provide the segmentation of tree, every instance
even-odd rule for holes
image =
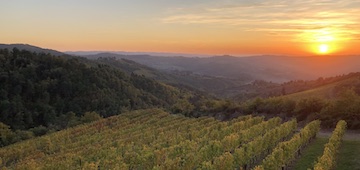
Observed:
[[[194,104],[193,106],[189,101],[182,99],[179,100],[171,107],[171,111],[176,114],[181,113],[179,114],[189,115],[191,114],[195,107],[194,108]]]
[[[86,112],[81,118],[81,122],[86,123],[92,122],[93,121],[100,120],[102,118],[98,113],[94,112]]]
[[[10,126],[7,125],[1,122],[0,123],[0,146],[5,146],[12,143],[13,140],[15,136],[15,133],[11,131]]]
[[[305,120],[308,115],[318,113],[325,107],[327,103],[322,99],[321,98],[317,98],[311,97],[313,98],[308,98],[302,99],[297,103],[295,111],[294,111],[299,121]]]

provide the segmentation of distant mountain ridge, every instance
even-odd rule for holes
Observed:
[[[127,59],[119,59],[108,57],[95,59],[97,62],[106,64],[114,67],[128,74],[133,74],[142,75],[148,78],[157,80],[158,81],[175,86],[180,86],[194,89],[221,97],[230,97],[234,95],[233,90],[225,90],[245,83],[247,82],[240,79],[234,79],[222,77],[217,77],[206,75],[201,75],[187,71],[163,71],[155,69],[145,65],[140,64],[134,61]]]
[[[360,56],[323,56],[301,57],[271,56],[262,55],[264,56],[239,57],[225,56],[218,56],[206,58],[192,57],[193,58],[183,57],[164,57],[145,55],[123,55],[108,53],[101,53],[99,54],[83,56],[87,58],[94,59],[101,57],[111,57],[128,59],[153,68],[166,71],[189,71],[197,74],[239,79],[245,80],[250,83],[255,80],[262,80],[280,83],[295,80],[307,80],[316,79],[319,77],[326,77],[360,71]]]
[[[58,56],[62,55],[66,55],[67,54],[54,50],[50,49],[46,49],[31,45],[27,44],[0,44],[0,49],[7,49],[12,50],[14,48],[18,48],[20,50],[24,50],[39,53],[48,53],[52,55]]]
[[[95,52],[86,52],[80,56],[91,59],[106,58],[111,60],[101,60],[107,64],[112,65],[128,73],[133,73],[145,76],[165,83],[176,85],[183,85],[197,89],[221,97],[232,97],[241,94],[253,93],[254,94],[263,93],[258,89],[264,87],[255,87],[253,83],[256,81],[261,80],[269,82],[267,89],[275,87],[279,88],[280,83],[296,80],[313,80],[322,77],[328,77],[346,74],[360,71],[360,56],[323,56],[297,57],[266,55],[244,57],[222,56],[207,57],[205,58],[197,57],[191,57],[175,56],[169,57],[144,54],[133,55],[133,53],[123,54],[116,54],[109,52],[97,53]],[[66,54],[53,50],[46,49],[24,44],[13,44],[9,45],[0,45],[0,47],[26,49],[31,51],[49,53],[55,55],[64,55]]]
[[[239,79],[244,82],[250,83],[256,80],[262,80],[280,83],[295,80],[307,80],[316,79],[320,77],[328,77],[338,75],[347,74],[351,72],[360,72],[360,56],[356,55],[350,56],[322,56],[300,57],[294,57],[266,55],[243,57],[223,56],[205,57],[207,58],[195,57],[190,57],[176,56],[168,57],[143,54],[130,53],[118,54],[110,52],[106,52],[95,54],[96,52],[83,52],[81,56],[92,59],[96,59],[100,57],[109,57],[122,58],[134,61],[140,64],[148,66],[159,70],[168,71],[182,71],[189,72],[200,75],[219,77],[234,79]],[[24,49],[29,51],[49,53],[53,55],[64,55],[64,53],[53,50],[41,48],[25,44],[12,44],[8,45],[4,44],[0,44],[0,48],[11,48],[15,47],[19,49]],[[80,54],[74,51],[73,55]],[[153,53],[157,55],[162,53]],[[71,52],[67,54],[72,54]]]
[[[213,55],[201,54],[182,53],[177,53],[159,52],[136,52],[118,51],[65,51],[64,53],[71,55],[81,56],[88,55],[94,55],[103,53],[107,53],[123,55],[147,55],[165,57],[174,57],[178,56],[189,57],[210,57]]]

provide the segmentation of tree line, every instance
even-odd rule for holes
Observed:
[[[128,75],[121,71],[107,65],[77,57],[65,56],[54,56],[50,54],[32,52],[15,48],[12,50],[4,49],[0,49],[0,122],[2,122],[2,129],[10,129],[14,132],[19,131],[31,130],[25,133],[22,138],[28,138],[34,135],[40,135],[49,131],[59,130],[76,125],[84,121],[82,120],[87,112],[96,114],[100,117],[107,117],[125,112],[131,110],[159,107],[162,108],[168,108],[177,102],[178,99],[182,99],[188,102],[190,92],[184,91],[135,74]]]

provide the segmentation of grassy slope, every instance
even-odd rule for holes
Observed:
[[[340,149],[340,151],[338,155],[338,158],[336,170],[360,170],[360,140],[344,140]]]
[[[324,145],[328,142],[328,139],[326,138],[319,137],[308,146],[301,157],[296,163],[294,167],[295,170],[302,170],[313,167],[314,163],[314,159],[315,160],[322,154],[324,149]]]
[[[336,170],[360,170],[360,140],[344,140],[342,144],[339,152],[337,156],[338,157]],[[320,137],[308,146],[301,157],[296,163],[294,167],[295,170],[302,170],[313,167],[315,161],[318,157],[322,155],[324,149],[324,145],[328,142],[328,138]]]
[[[334,90],[337,86],[344,85],[354,85],[358,84],[360,80],[359,81],[358,77],[354,77],[347,79],[329,84],[316,88],[300,92],[291,94],[284,96],[285,98],[298,99],[296,100],[300,99],[312,97],[317,97],[330,99],[334,99],[336,96],[336,94],[334,94]]]

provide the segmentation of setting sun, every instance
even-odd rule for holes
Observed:
[[[106,0],[2,0],[0,11],[0,127],[0,169],[171,169],[246,169],[269,170],[289,169],[332,170],[360,170],[360,0]]]
[[[333,54],[338,53],[344,47],[340,47],[346,42],[341,35],[342,34],[339,34],[340,30],[333,29],[329,28],[323,28],[319,30],[317,30],[309,31],[302,34],[301,38],[302,38],[303,42],[307,42],[310,44],[309,49],[312,53],[320,55]]]
[[[327,54],[329,51],[329,46],[326,44],[321,44],[320,46],[319,44],[319,49],[318,49],[320,54]]]

